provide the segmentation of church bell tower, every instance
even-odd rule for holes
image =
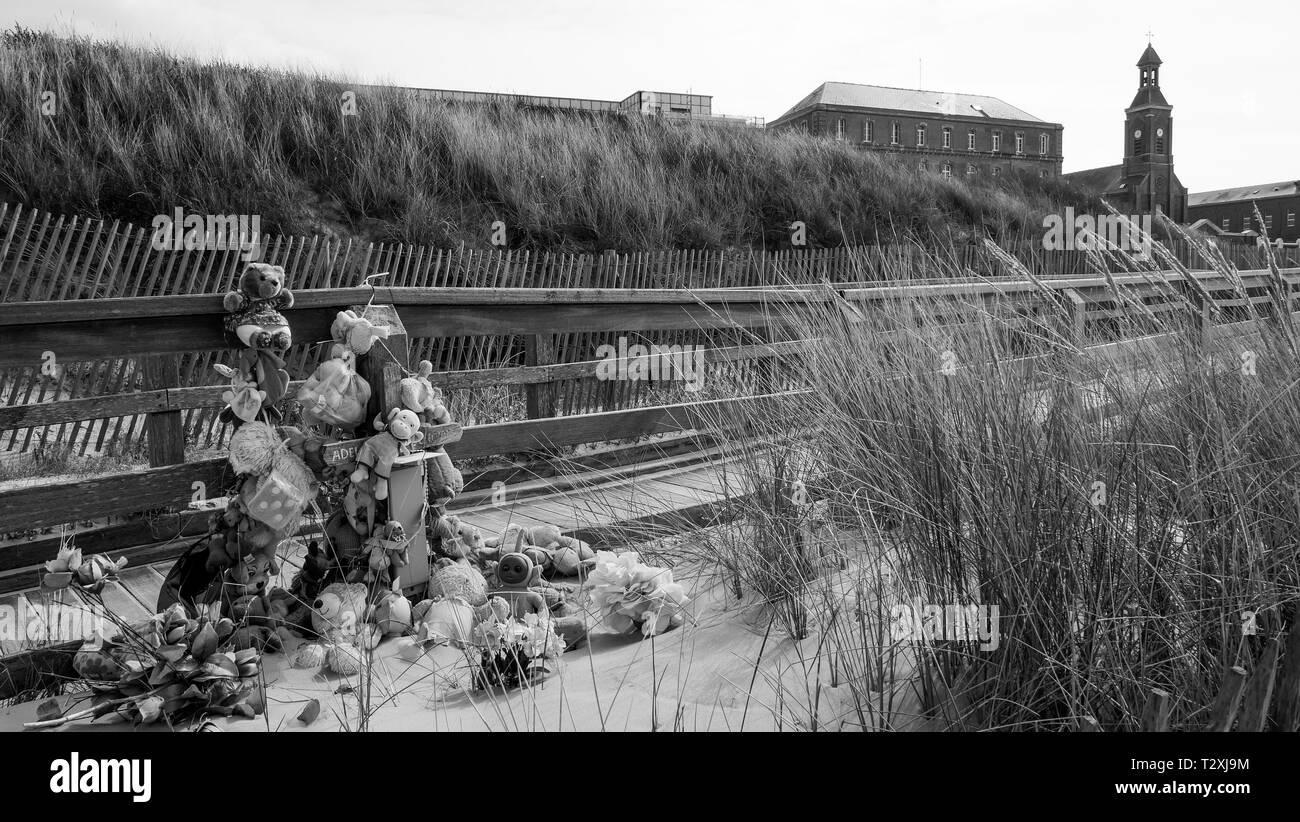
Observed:
[[[1126,181],[1131,204],[1138,213],[1152,213],[1158,208],[1178,223],[1185,220],[1187,192],[1174,175],[1172,148],[1172,107],[1164,97],[1159,84],[1161,60],[1150,42],[1137,64],[1139,71],[1139,87],[1136,95],[1126,111],[1123,177]]]

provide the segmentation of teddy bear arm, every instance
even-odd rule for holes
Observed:
[[[225,311],[232,312],[242,310],[246,305],[248,300],[246,296],[240,292],[236,291],[231,291],[226,293],[223,299],[223,307]]]

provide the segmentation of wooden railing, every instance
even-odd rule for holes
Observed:
[[[299,290],[294,308],[285,312],[298,341],[328,340],[330,322],[338,310],[368,304],[393,306],[408,337],[456,336],[472,331],[544,339],[555,331],[727,329],[767,334],[744,344],[706,349],[703,361],[714,368],[766,362],[817,346],[816,339],[792,338],[782,319],[802,306],[829,302],[861,315],[884,303],[945,298],[1028,315],[1065,317],[1079,347],[1095,358],[1119,358],[1134,345],[1105,339],[1105,325],[1140,300],[1151,313],[1189,311],[1185,296],[1203,292],[1227,311],[1270,301],[1268,271],[1241,272],[1241,287],[1217,275],[1197,274],[1194,288],[1178,278],[1142,275],[1029,282],[910,284],[841,289],[825,288],[676,290],[389,288]],[[105,416],[136,414],[145,416],[151,467],[101,476],[0,489],[0,534],[96,520],[103,526],[78,534],[78,544],[90,554],[201,531],[201,516],[185,513],[197,482],[210,489],[226,488],[232,478],[224,458],[184,462],[184,430],[173,421],[184,410],[221,408],[223,386],[175,387],[176,369],[163,366],[153,371],[155,384],[147,390],[0,408],[0,431],[21,426],[68,424]],[[107,357],[167,359],[193,350],[225,347],[220,294],[34,302],[0,313],[0,367],[39,361],[44,352],[55,352],[60,363]],[[743,404],[765,401],[764,391],[797,388],[797,379],[775,379],[767,367],[741,387],[750,391],[715,399],[461,427],[445,426],[429,446],[445,445],[454,460],[559,449],[568,446],[695,430],[739,417]],[[561,380],[595,376],[600,360],[548,364],[540,352],[525,366],[435,373],[434,384],[451,391],[507,384],[543,390]],[[50,556],[51,537],[0,547],[0,575],[36,565]],[[404,342],[393,341],[399,367],[412,365]],[[1283,272],[1294,296],[1300,269]],[[124,516],[149,511],[149,518],[123,521]],[[1241,324],[1225,323],[1222,331],[1234,335]]]

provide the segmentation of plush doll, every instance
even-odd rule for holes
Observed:
[[[282,267],[261,263],[250,263],[240,277],[238,290],[228,292],[223,299],[223,307],[228,313],[224,328],[241,344],[253,350],[275,350],[282,355],[291,345],[291,332],[288,324],[279,310],[291,308],[294,303],[293,293],[284,287],[285,273]]]
[[[345,345],[337,343],[331,348],[331,358],[320,364],[299,390],[297,398],[302,404],[302,420],[309,426],[335,426],[352,431],[366,419],[366,407],[371,395],[371,387],[355,370],[355,353]]]
[[[536,565],[528,555],[521,553],[510,553],[501,557],[496,568],[496,574],[501,587],[493,592],[493,597],[502,597],[510,606],[511,615],[518,619],[523,619],[526,614],[549,616],[549,609],[542,595],[532,589],[541,580],[541,568]]]
[[[334,583],[322,589],[312,606],[312,631],[318,637],[332,641],[351,641],[356,637],[366,611],[366,587],[360,584]]]
[[[374,424],[379,433],[369,438],[359,451],[356,458],[358,466],[351,477],[353,483],[359,485],[370,479],[373,484],[373,499],[381,501],[388,497],[388,482],[395,459],[400,455],[410,454],[412,447],[423,441],[423,435],[419,430],[419,420],[411,410],[394,408],[389,410],[386,419],[377,417]]]
[[[278,429],[278,434],[289,451],[300,459],[318,481],[324,480],[329,467],[325,461],[323,451],[324,441],[320,436],[304,434],[299,428],[291,426],[285,426]]]
[[[247,347],[239,355],[239,371],[249,376],[259,390],[264,391],[263,412],[276,420],[280,416],[274,406],[286,393],[289,381],[283,358],[292,342],[291,331],[280,310],[293,307],[293,293],[284,287],[285,274],[282,268],[262,263],[253,263],[248,266],[241,276],[238,290],[226,293],[222,304],[228,313],[224,326],[232,341]],[[226,422],[243,421],[232,412]]]
[[[429,360],[421,360],[416,375],[404,378],[399,383],[399,394],[402,405],[417,414],[423,424],[432,425],[451,423],[451,417],[444,403],[441,390],[433,387],[429,379],[433,366]]]
[[[472,634],[475,623],[480,618],[475,608],[460,598],[427,599],[419,603],[413,608],[412,617],[415,628],[415,644],[431,641],[448,641],[459,646],[472,641]],[[485,599],[483,605],[488,605]]]
[[[431,453],[432,459],[426,460],[427,476],[427,498],[430,504],[439,507],[443,507],[458,495],[464,486],[463,475],[454,465],[444,449],[440,448]]]
[[[460,598],[475,608],[487,603],[487,583],[482,573],[465,559],[455,560],[444,557],[435,562],[428,584],[427,591],[429,598]]]
[[[365,549],[368,554],[367,568],[364,573],[364,581],[392,587],[396,579],[396,570],[409,564],[409,541],[400,522],[393,520],[386,522],[380,531],[366,542]]]
[[[466,560],[477,563],[480,559],[480,552],[483,547],[483,538],[478,528],[462,521],[455,514],[446,514],[438,517],[432,528],[432,535],[435,539],[438,549],[442,554],[455,560]]]
[[[371,613],[371,620],[384,636],[399,636],[405,634],[412,628],[413,622],[411,601],[398,592],[387,591],[381,594]]]
[[[331,326],[331,337],[336,341],[348,347],[357,355],[368,354],[376,340],[388,339],[392,330],[386,326],[376,326],[367,319],[350,310],[339,311]]]
[[[284,621],[286,626],[300,635],[305,634],[311,625],[311,606],[317,598],[330,572],[331,565],[329,556],[314,539],[308,544],[302,567],[295,574],[285,595],[287,611]],[[273,598],[277,591],[272,591]]]
[[[550,525],[539,525],[528,527],[513,523],[505,528],[499,536],[486,541],[484,554],[490,556],[517,550],[525,551],[545,570],[550,569],[563,576],[574,576],[582,569],[594,567],[595,553],[587,543],[565,535],[558,527]],[[527,551],[528,547],[534,547],[540,551]],[[521,539],[523,548],[518,548]]]
[[[221,374],[231,380],[231,388],[222,394],[222,400],[227,403],[227,409],[221,413],[228,412],[235,417],[246,422],[252,422],[256,420],[266,402],[267,393],[259,389],[252,375],[218,363],[212,367]]]

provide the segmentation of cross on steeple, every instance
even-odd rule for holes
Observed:
[[[1145,34],[1148,38],[1148,44],[1150,45],[1153,37],[1153,33],[1149,28],[1147,33]]]

